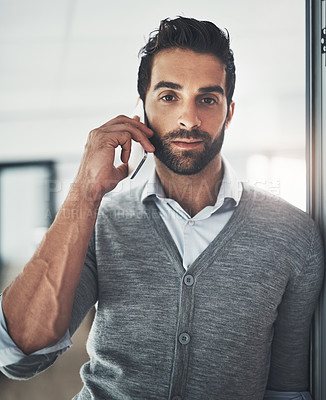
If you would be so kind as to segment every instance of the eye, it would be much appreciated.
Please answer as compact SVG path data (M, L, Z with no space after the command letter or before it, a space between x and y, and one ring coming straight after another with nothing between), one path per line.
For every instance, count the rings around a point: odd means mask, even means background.
M203 103L209 105L217 104L217 100L215 98L209 97L204 97L206 98L202 98L201 101Z
M174 96L170 94L166 94L168 95L164 95L161 99L166 102L171 102L176 100L175 96Z

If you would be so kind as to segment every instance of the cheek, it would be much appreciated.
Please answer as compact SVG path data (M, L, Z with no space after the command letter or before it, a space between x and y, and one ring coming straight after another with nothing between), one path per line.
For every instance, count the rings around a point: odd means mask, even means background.
M147 111L146 109L146 114L150 125L155 131L160 133L172 131L175 127L175 118L172 112L168 112L164 110L159 110L154 107L148 107Z
M223 112L206 112L208 113L203 112L201 116L202 125L202 129L206 130L210 132L218 132L222 129L226 119L226 111L225 109L225 113L223 109Z

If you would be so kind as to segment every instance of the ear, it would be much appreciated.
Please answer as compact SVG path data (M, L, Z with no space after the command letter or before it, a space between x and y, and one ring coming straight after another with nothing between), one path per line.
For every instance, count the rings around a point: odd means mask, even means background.
M229 124L230 124L233 117L235 107L235 103L232 101L229 106L227 118L226 116L225 127L226 128L228 128Z

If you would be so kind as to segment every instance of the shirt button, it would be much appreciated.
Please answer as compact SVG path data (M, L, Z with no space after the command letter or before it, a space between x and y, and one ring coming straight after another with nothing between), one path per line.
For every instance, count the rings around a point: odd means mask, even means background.
M192 226L195 224L195 221L191 219L189 221L188 219L188 223L191 227Z
M184 332L185 333L181 333L179 336L179 342L184 345L189 343L190 342L190 338L189 334L188 334Z
M184 282L186 286L192 286L194 283L194 279L192 275L186 275L184 278Z

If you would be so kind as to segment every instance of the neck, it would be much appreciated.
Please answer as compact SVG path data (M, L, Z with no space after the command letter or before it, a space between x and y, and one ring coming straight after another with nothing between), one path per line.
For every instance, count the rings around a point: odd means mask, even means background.
M199 173L192 175L180 175L173 172L157 159L155 159L156 165L156 171L160 180L166 195L170 198L178 202L183 209L192 217L196 215L200 211L207 206L211 206L215 204L223 177L223 170L221 157L218 155L201 171Z

